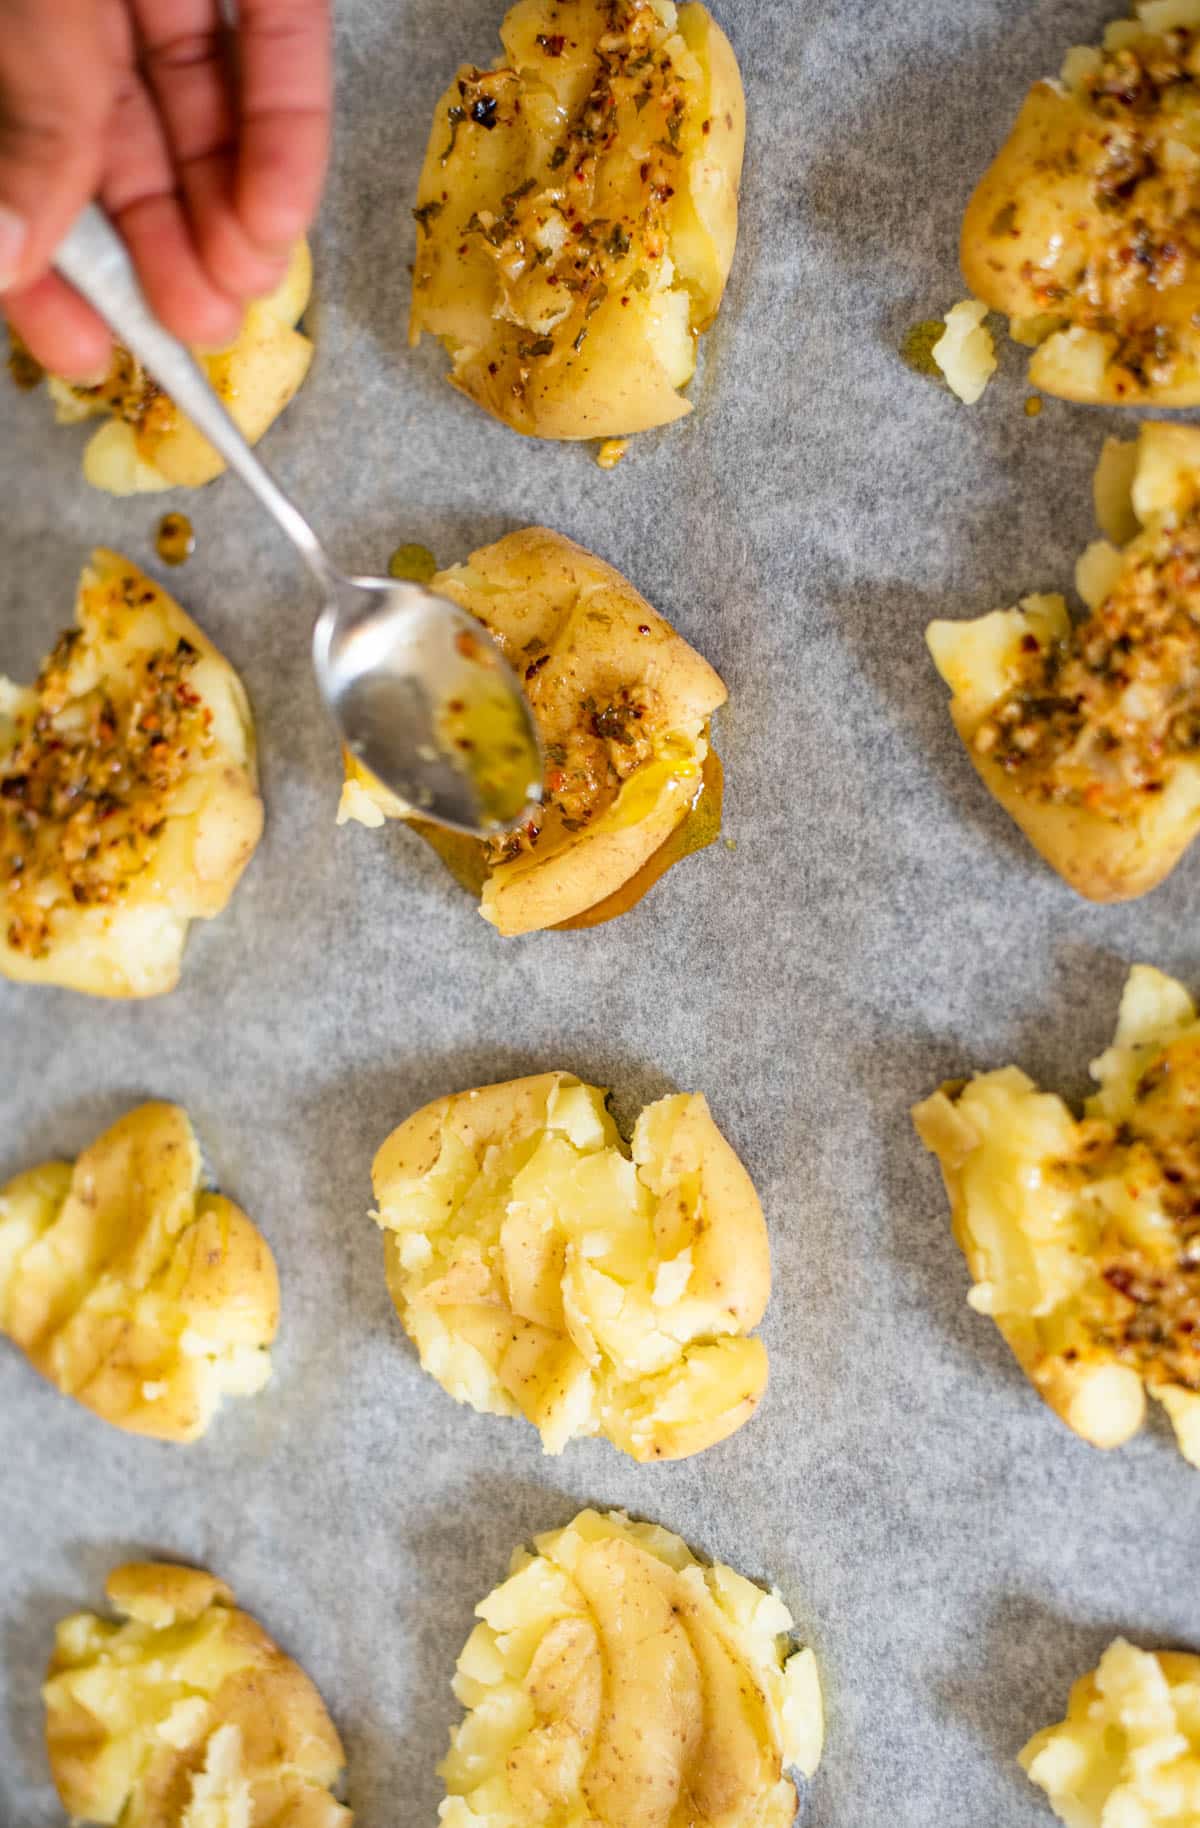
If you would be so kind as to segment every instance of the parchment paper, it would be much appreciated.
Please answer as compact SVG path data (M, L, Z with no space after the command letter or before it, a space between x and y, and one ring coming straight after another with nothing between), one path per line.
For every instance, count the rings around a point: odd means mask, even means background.
M195 1119L214 1177L264 1228L280 1263L285 1302L275 1381L262 1398L230 1404L205 1441L186 1450L123 1437L40 1383L12 1348L0 1349L0 1524L4 1568L0 1821L29 1828L62 1821L42 1754L39 1683L59 1615L101 1601L105 1572L121 1558L157 1554L212 1566L318 1682L344 1735L359 1828L429 1828L442 1790L434 1771L458 1712L448 1684L476 1602L503 1574L513 1544L591 1504L628 1506L781 1589L821 1662L830 1719L826 1759L805 1803L809 1828L917 1828L1049 1821L1013 1756L1114 1634L1200 1649L1194 1558L1200 1485L1157 1425L1115 1456L1087 1449L1040 1404L990 1323L971 1314L935 1166L912 1136L907 1108L946 1075L1012 1061L1076 1097L1111 1030L1127 965L1145 959L1200 987L1195 852L1151 898L1121 910L1086 907L1040 864L969 770L921 636L930 616L979 614L1032 589L1064 587L1092 527L1089 478L1111 415L1049 403L1031 422L1017 352L974 411L907 371L895 353L906 327L963 295L954 253L961 206L1029 84L1108 16L1101 0L715 1L744 68L751 124L739 258L686 425L640 439L613 474L587 449L522 442L450 392L437 349L405 350L411 200L434 100L457 61L494 55L501 0L341 0L339 151L317 238L316 371L264 448L349 565L378 568L401 539L427 542L445 563L507 530L540 519L615 562L719 669L731 691L719 723L732 839L673 871L635 913L598 931L501 942L411 834L334 828L338 761L307 670L311 594L289 552L228 478L189 500L199 554L170 584L242 671L257 713L268 811L267 838L226 915L191 938L182 987L168 999L121 1007L55 991L0 986L0 1176L79 1148L141 1097L180 1099ZM558 1065L615 1088L623 1117L670 1088L702 1089L760 1187L772 1234L771 1386L758 1417L728 1443L686 1463L640 1469L601 1442L544 1459L532 1429L457 1408L420 1369L389 1304L370 1207L369 1161L388 1129L431 1096ZM78 434L52 430L45 401L0 389L0 661L24 677L68 618L77 569L99 541L150 565L159 502L115 503L81 485Z

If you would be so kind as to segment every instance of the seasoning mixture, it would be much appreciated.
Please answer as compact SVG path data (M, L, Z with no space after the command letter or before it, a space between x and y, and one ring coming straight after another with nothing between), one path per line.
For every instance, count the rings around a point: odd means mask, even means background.
M188 681L199 654L189 641L139 654L124 675L99 677L81 630L63 634L35 682L33 704L17 712L13 746L0 760L0 875L8 919L8 944L33 958L48 950L58 909L104 905L121 896L150 861L165 824L171 797L189 762L204 747L213 716Z
M1101 1190L1103 1182L1115 1183L1149 1212L1160 1208L1164 1221L1152 1244L1131 1242L1113 1225L1107 1227L1094 1254L1098 1274L1080 1298L1079 1318L1087 1338L1148 1378L1200 1391L1200 1034L1182 1035L1161 1053L1137 1083L1133 1114L1119 1125L1094 1117L1081 1123L1079 1154L1073 1162L1057 1164L1052 1172L1061 1185ZM1070 1346L1063 1356L1072 1361L1079 1353Z
M1129 40L1102 50L1074 54L1068 69L1068 84L1085 111L1084 125L1064 147L1050 149L1048 169L1059 180L1085 174L1091 210L1071 221L1065 239L1061 218L1048 219L1044 267L1032 259L1022 269L1022 277L1034 289L1040 309L1057 325L1077 325L1116 338L1110 359L1117 396L1172 384L1181 365L1192 370L1200 358L1200 331L1195 314L1180 306L1181 291L1200 288L1200 27L1179 26L1158 34L1123 26L1116 36ZM1020 197L997 212L991 231L995 238L1018 238L1028 223ZM1064 248L1079 255L1074 273L1063 262Z
M472 242L487 251L499 287L495 317L514 326L505 359L515 358L514 394L521 395L535 363L576 353L586 341L592 316L611 295L624 303L651 285L651 268L667 259L666 211L679 183L683 124L690 103L685 82L664 46L670 34L649 0L604 0L607 29L596 45L590 90L541 163L543 167L503 196L498 210L478 209L464 221L462 254ZM447 109L445 163L461 131L489 131L518 119L531 74L504 69L467 72L458 84L459 100ZM554 8L550 21L564 29L537 35L536 54L549 62L578 47L569 34L577 25L570 6ZM447 192L413 212L425 236L441 210L454 207ZM420 236L415 288L423 285Z
M1179 762L1200 756L1200 503L1194 503L1164 528L1138 539L1109 597L1061 642L1044 649L1030 634L1021 679L980 725L973 739L976 751L1005 770L1029 796L1057 803L1083 806L1115 821L1131 815L1146 798L1163 792Z
M624 683L602 701L589 694L581 698L573 694L569 667L559 674L549 666L551 655L538 640L518 654L497 634L498 642L522 678L542 740L546 766L543 800L516 831L488 842L491 864L510 861L543 845L562 842L587 828L614 803L624 782L651 759L655 746L645 727L655 728L653 694L643 686L634 690Z

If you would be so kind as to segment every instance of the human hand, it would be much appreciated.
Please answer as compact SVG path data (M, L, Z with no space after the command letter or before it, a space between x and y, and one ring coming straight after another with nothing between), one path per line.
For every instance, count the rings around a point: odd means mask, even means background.
M315 214L327 160L331 105L329 0L240 0L235 27L223 24L223 0L0 0L0 305L11 326L42 365L69 378L94 381L107 370L111 339L98 318L49 267L56 247L82 207L95 196L112 216L135 260L149 302L166 325L185 341L218 348L235 337L247 300L270 292L284 275L289 251Z

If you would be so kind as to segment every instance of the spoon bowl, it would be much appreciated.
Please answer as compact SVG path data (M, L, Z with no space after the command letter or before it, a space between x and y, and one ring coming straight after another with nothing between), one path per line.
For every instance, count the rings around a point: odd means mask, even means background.
M107 323L122 344L241 478L305 559L325 598L313 638L313 661L321 693L347 751L408 809L454 830L485 837L515 827L542 793L542 756L530 707L517 678L483 625L456 604L413 582L347 577L334 566L312 528L248 445L190 352L159 323L146 302L126 247L102 210L93 204L83 211L58 249L54 265Z
M459 606L415 584L374 578L339 579L337 594L318 618L312 642L317 681L351 755L419 816L467 833L499 833L516 825L541 793L542 765L538 737L527 700L512 670L477 620ZM397 782L414 784L406 791L392 786Z

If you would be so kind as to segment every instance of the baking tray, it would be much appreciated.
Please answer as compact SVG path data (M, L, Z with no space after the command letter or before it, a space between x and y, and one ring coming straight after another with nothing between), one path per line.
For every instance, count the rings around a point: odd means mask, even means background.
M1048 1822L1013 1758L1118 1630L1147 1645L1200 1644L1193 1566L1200 1485L1157 1424L1115 1456L1089 1450L1044 1409L989 1322L972 1315L936 1169L912 1135L907 1108L949 1074L1013 1061L1074 1096L1110 1034L1127 965L1144 959L1200 985L1195 854L1149 899L1124 909L1087 907L1038 862L968 768L921 637L929 618L980 614L1032 589L1064 587L1092 527L1089 478L1104 434L1126 419L1051 402L1031 421L1017 351L971 411L899 361L904 330L962 295L954 253L962 204L1030 83L1109 16L1094 0L715 1L744 68L750 127L739 257L686 424L638 439L618 470L602 473L591 449L522 442L450 392L437 348L406 349L410 210L433 104L457 61L494 54L499 0L343 0L338 10L339 130L334 172L317 233L316 368L265 449L347 564L377 568L402 539L426 542L445 564L514 527L541 520L616 564L722 672L731 695L718 723L730 840L681 865L617 925L501 942L410 833L334 827L339 761L308 672L311 590L292 556L229 478L190 500L198 554L169 584L239 668L257 711L268 816L266 839L226 914L191 938L181 989L165 1000L118 1006L47 989L0 986L0 1174L77 1151L138 1098L177 1098L192 1113L214 1177L264 1228L281 1266L284 1313L273 1384L260 1399L231 1403L203 1442L185 1449L124 1437L60 1396L0 1349L0 1528L6 1572L0 1663L0 1821L31 1828L62 1822L41 1749L40 1677L62 1612L101 1601L106 1570L133 1554L211 1565L317 1681L344 1736L359 1828L418 1828L435 1820L456 1653L516 1542L591 1503L644 1513L781 1591L821 1660L830 1722L825 1759L805 1801L808 1828ZM759 1185L774 1246L770 1391L752 1424L697 1460L639 1468L600 1442L545 1459L531 1428L458 1409L419 1368L390 1306L370 1204L369 1161L388 1129L428 1098L470 1085L560 1065L614 1088L622 1116L670 1089L701 1089ZM52 429L44 399L0 389L0 657L25 677L68 617L78 567L98 542L152 566L157 504L86 493L78 477L80 435Z

